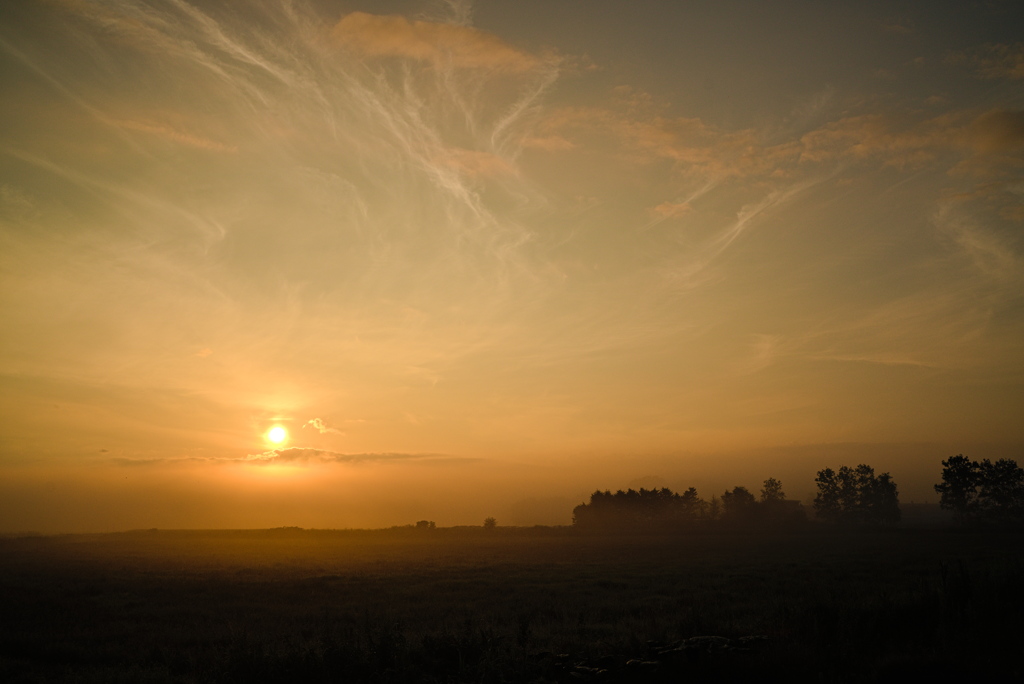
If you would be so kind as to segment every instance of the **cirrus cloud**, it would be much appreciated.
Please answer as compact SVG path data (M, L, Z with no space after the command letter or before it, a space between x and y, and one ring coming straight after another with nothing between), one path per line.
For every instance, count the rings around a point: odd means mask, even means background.
M353 12L343 17L334 27L331 34L336 43L353 52L369 57L400 57L427 63L438 69L453 67L520 73L532 71L544 65L547 61L516 49L492 34L467 26L408 19L397 15L377 15L361 12Z

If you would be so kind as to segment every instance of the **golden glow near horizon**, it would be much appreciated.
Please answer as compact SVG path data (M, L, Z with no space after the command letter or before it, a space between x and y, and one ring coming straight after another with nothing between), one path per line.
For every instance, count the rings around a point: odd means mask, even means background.
M816 468L864 462L893 473L906 500L932 498L941 459L960 452L975 458L1018 457L1024 442L1024 232L1024 84L1020 2L902 4L693 2L518 2L317 0L224 2L7 2L0 19L0 313L0 414L6 417L0 467L0 529L268 524L370 525L433 519L439 523L556 522L592 490L643 481L713 493L777 476L794 497L811 493ZM238 474L272 466L318 476L275 478ZM180 501L207 502L187 518ZM289 430L278 442L269 431L279 420ZM501 494L472 498L488 482Z

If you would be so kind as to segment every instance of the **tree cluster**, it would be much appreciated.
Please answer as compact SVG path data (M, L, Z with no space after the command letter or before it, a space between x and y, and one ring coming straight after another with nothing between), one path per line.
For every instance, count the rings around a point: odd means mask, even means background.
M787 499L780 481L774 478L768 478L764 483L758 499L744 487L735 487L730 491L726 491L721 498L721 521L735 525L762 525L795 524L806 520L806 514L801 504L797 501Z
M684 524L703 517L702 503L693 487L682 494L673 492L667 488L649 490L642 488L638 490L617 491L613 494L609 491L596 491L591 495L589 503L580 504L573 510L573 523L577 528L596 529L670 527Z
M713 497L710 502L700 498L695 488L691 487L681 494L667 488L611 491L594 491L589 502L581 504L573 510L573 525L581 529L606 530L681 529L714 521L732 525L762 525L800 522L806 518L798 501L787 500L779 482L773 478L766 481L759 501L743 486L724 493L720 499Z
M935 491L941 495L940 506L953 512L961 523L993 523L1000 524L1024 522L1024 470L1014 461L1008 459L973 461L960 454L943 461L942 483L935 485Z
M862 525L894 524L900 521L901 515L896 484L887 472L876 476L872 467L862 464L854 468L842 466L837 472L828 467L817 473L816 482L819 489L813 504L817 517L836 523Z

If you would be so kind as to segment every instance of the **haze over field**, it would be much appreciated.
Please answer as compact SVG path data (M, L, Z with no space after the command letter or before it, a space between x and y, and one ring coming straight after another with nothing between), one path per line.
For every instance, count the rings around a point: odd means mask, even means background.
M1024 457L1024 48L1021 3L778 3L563 0L237 2L34 0L0 7L0 416L0 530L80 531L151 527L386 526L428 518L440 524L568 523L572 507L596 488L696 486L703 497L777 476L792 499L808 497L818 468L865 462L894 475L903 501L934 499L941 459L962 452L974 458Z

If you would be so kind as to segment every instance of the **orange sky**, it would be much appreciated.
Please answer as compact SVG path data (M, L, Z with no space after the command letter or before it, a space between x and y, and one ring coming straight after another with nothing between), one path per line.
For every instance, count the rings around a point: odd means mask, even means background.
M0 304L6 327L0 339L0 531L70 531L154 527L381 526L432 519L441 524L568 522L572 507L596 488L696 485L704 497L775 475L795 499L811 494L816 469L863 462L893 473L905 500L933 500L941 459L962 451L973 458L1022 457L1024 392L1024 47L1014 30L1024 18L1017 3L860 3L856 7L725 2L240 2L42 0L12 4L0 17ZM279 445L266 439L273 425L289 431Z

